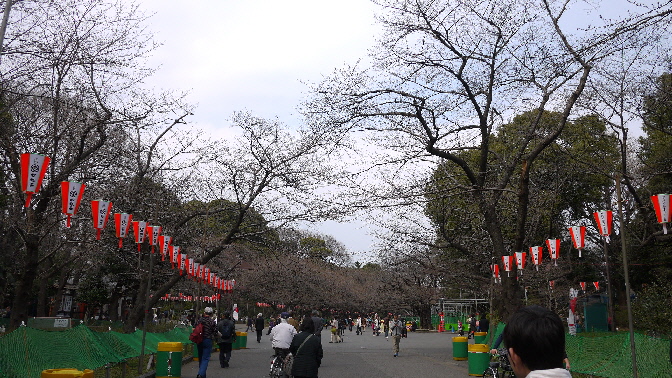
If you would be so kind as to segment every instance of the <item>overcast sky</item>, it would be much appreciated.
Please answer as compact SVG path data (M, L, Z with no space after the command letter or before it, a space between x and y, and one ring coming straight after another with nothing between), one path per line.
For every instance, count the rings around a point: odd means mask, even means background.
M151 14L150 27L155 32L156 40L164 44L150 60L150 65L161 67L148 84L159 88L189 91L189 102L198 106L190 120L191 124L215 136L224 135L228 120L234 111L247 110L263 118L277 118L288 126L298 122L296 108L307 93L305 82L317 82L337 68L367 56L367 51L374 43L377 28L374 24L374 5L368 0L285 0L281 1L267 0L138 0L141 7ZM341 224L331 222L319 225L316 231L331 235L346 245L349 250L358 254L356 259L365 260L373 242L364 223L356 222Z

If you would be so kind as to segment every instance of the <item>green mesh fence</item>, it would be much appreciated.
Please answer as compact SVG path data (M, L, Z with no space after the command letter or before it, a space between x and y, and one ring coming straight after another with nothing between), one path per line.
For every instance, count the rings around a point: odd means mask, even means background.
M23 377L27 378L40 377L42 371L48 369L74 368L79 370L100 368L110 363L117 364L126 359L139 356L141 351L142 334L140 330L130 334L125 334L117 332L94 332L84 325L80 325L73 328L61 331L46 331L28 327L21 327L8 334L0 337L0 377L5 378ZM162 333L146 333L146 353L156 353L159 342L175 342L190 343L189 336L191 329L176 328L168 332Z
M576 336L566 335L566 350L571 366L571 371L597 377L617 378L624 377L632 377L632 363L629 333L580 333ZM672 365L669 360L670 340L651 337L635 333L635 345L639 378L660 377L672 377ZM499 323L493 335L492 342L503 331L505 324Z

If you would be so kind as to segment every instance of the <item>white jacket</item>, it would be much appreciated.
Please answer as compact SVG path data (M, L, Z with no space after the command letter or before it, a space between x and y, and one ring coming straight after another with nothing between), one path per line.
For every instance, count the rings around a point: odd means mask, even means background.
M571 378L571 373L567 370L563 368L556 368L552 369L539 370L531 371L525 378Z
M297 333L295 327L288 323L286 319L281 319L281 323L273 327L271 331L270 338L273 348L277 348L288 349L290 346L293 338Z

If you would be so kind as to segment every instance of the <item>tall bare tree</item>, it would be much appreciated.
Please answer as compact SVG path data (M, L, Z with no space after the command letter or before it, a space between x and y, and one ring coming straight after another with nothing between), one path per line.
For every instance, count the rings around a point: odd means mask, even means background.
M666 2L647 8L634 3L627 16L594 26L600 13L592 13L593 18L576 17L583 9L580 4L595 4L601 2L578 2L566 0L530 0L511 2L480 0L425 1L421 0L381 0L380 20L384 28L380 43L372 54L376 65L367 69L349 68L338 71L314 88L314 96L306 105L305 111L316 130L329 130L340 135L366 131L381 147L376 165L394 173L405 167L418 167L411 162L445 162L454 166L460 175L461 188L473 198L488 235L488 248L496 258L522 249L530 201L530 175L537 157L560 137L567 123L576 113L576 101L581 97L596 66L609 63L609 57L636 49L643 41L632 36L657 28L668 30L672 3ZM513 114L522 110L536 112L519 131L521 138L505 157L496 155L492 148L493 132ZM519 306L521 297L516 279L505 279L501 311L504 316ZM503 197L515 197L517 233L510 238L504 232L501 203ZM557 111L561 116L552 128L541 127L542 116L546 110ZM478 157L472 161L462 159L461 152L473 149ZM402 188L398 198L408 201L412 188Z

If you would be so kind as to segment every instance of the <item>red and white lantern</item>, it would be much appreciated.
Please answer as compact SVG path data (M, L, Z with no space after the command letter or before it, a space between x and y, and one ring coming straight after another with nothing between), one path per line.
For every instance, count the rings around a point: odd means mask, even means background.
M599 291L599 281L594 281L596 282L593 282L594 288L595 286L596 291Z
M670 198L672 195L668 194L660 194L651 196L658 223L662 223L663 227L664 234L667 234L667 229L666 224L672 220L672 212L670 208Z
M179 272L180 270L180 275L184 275L182 274L186 271L187 263L188 263L187 256L186 254L180 253L179 255L180 267Z
M96 239L100 240L101 231L107 224L112 207L112 203L108 201L98 200L92 200L91 203L93 226L96 231Z
M557 260L559 257L561 243L560 239L547 239L546 242L547 248L548 248L551 259L554 260L554 265L557 266Z
M579 257L581 257L582 250L585 246L585 238L586 226L570 226L569 229L570 234L574 246L579 252Z
M151 246L151 253L154 254L154 246L159 244L158 243L158 239L162 230L162 226L157 226L149 225L151 226L147 226L147 231L149 243Z
M193 262L193 271L191 276L195 281L198 277L199 272L200 268L200 263L196 262Z
M176 264L178 264L180 251L180 247L171 245L169 248L170 254L171 269L175 269Z
M586 291L586 282L580 282L580 285L583 291Z
M133 221L132 224L135 238L135 242L139 253L141 250L141 245L147 237L147 228L148 224L144 221Z
M534 246L529 248L531 258L536 269L538 272L538 267L542 262L542 250L543 250L541 246Z
M510 277L509 273L513 268L514 256L502 256L503 267L504 269L507 273L507 277Z
M188 260L187 269L187 274L188 278L192 278L194 274L194 263L195 265L193 258L189 258Z
M492 277L494 278L495 282L495 283L499 280L500 284L501 283L501 279L500 275L499 266L498 264L491 264L490 269L492 272Z
M71 217L76 214L84 192L85 184L72 181L61 181L62 207L62 213L67 215L66 226L69 229L71 222Z
M162 259L160 260L164 261L169 252L169 246L171 245L172 241L172 237L164 235L159 235L158 238L159 247Z
M123 247L122 241L128 234L132 220L132 214L122 213L115 213L114 216L115 220L116 232L116 236L119 240L118 249Z
M612 232L612 228L613 212L608 210L603 210L594 212L594 216L597 226L598 231L600 235L604 236L607 243L609 242L609 236Z
M521 276L524 269L526 264L527 253L521 252L515 252L515 256L517 268L520 272Z
M21 178L22 190L26 195L26 200L24 206L29 208L32 194L37 193L39 190L47 169L49 165L50 159L48 156L37 154L23 153L20 158L21 170Z
M554 288L554 280L550 280L549 282L549 286L552 291Z

